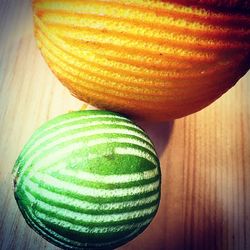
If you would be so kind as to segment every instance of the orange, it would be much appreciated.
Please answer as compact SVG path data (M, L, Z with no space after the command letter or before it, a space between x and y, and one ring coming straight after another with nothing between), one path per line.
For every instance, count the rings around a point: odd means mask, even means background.
M178 0L174 1L146 0L86 0L82 1L62 0L33 0L33 6L36 40L45 59L54 73L71 92L76 97L100 108L115 111L126 114L132 117L155 120L165 120L181 117L197 111L208 105L219 97L231 87L246 73L250 65L250 1L202 0Z

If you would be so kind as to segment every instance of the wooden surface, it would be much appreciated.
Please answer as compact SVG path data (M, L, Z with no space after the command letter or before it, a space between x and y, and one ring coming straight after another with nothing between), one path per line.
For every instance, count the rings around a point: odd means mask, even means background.
M140 123L149 133L155 144L161 160L162 176L162 197L159 212L150 227L136 239L120 249L126 250L145 249L156 250L160 249L173 250L195 249L200 250L230 249L245 250L250 249L250 79L249 72L237 85L216 102L199 113L174 121L157 124L147 123ZM27 226L18 209L13 196L11 173L12 167L21 149L34 130L44 122L56 115L81 108L82 103L71 96L65 88L61 85L48 68L36 47L32 31L31 5L29 1L21 0L0 0L0 249L8 250L15 249L21 250L58 249L45 241Z

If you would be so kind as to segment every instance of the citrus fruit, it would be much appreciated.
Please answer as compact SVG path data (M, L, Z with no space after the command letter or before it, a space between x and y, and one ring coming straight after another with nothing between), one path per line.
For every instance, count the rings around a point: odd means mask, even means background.
M71 92L76 97L103 109L117 111L136 118L156 120L165 120L181 117L197 111L208 105L219 97L231 87L246 73L250 65L250 1L212 0L108 0L83 1L71 0L33 0L33 8L36 40L43 56L54 73Z
M28 224L38 233L46 239L59 247L67 249L110 249L124 244L138 235L150 224L157 211L160 198L160 174L159 161L153 145L144 131L126 118L115 113L97 110L93 111L78 111L59 116L46 123L35 132L23 149L17 160L13 170L14 178L14 194L19 207Z

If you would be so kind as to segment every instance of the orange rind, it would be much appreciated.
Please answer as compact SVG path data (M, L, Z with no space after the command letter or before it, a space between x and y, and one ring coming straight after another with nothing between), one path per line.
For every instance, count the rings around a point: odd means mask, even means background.
M188 1L183 0L169 1L143 0L131 0L127 1L117 0L74 1L64 0L34 0L33 5L35 32L38 45L44 57L51 69L57 77L71 92L74 96L99 108L115 111L137 118L152 120L165 120L177 118L187 115L202 109L218 98L229 89L246 73L250 66L250 1L196 0Z

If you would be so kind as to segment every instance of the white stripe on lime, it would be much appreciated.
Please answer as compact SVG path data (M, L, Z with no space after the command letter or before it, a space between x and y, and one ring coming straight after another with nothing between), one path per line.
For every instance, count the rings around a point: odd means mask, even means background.
M120 222L126 220L131 220L142 217L152 215L157 209L159 204L155 204L147 208L142 209L128 212L120 213L105 214L99 215L88 214L79 212L73 211L69 209L58 207L45 202L38 199L29 193L27 193L27 197L29 198L31 202L35 201L36 205L36 210L39 210L39 208L49 213L50 212L55 213L57 217L57 215L64 217L66 219L70 219L74 220L79 223L83 222L90 223L99 223Z
M27 219L34 229L36 229L39 234L41 234L47 238L60 245L63 245L69 248L70 249L72 248L72 244L79 247L83 246L83 243L73 240L67 238L61 235L50 229L39 219L34 215L34 211L31 206L27 206L26 208L27 210L27 214L26 212ZM31 217L30 215L32 215L32 219Z
M132 147L115 147L113 153L119 155L131 155L136 156L143 159L148 161L152 163L153 165L157 166L158 164L154 157L149 153L142 150L136 149ZM99 157L100 157L99 154L93 154L94 155L89 155L89 159L93 159ZM131 146L133 146L132 144ZM101 155L101 152L100 154Z
M100 118L108 118L118 120L124 120L129 122L129 119L113 114L115 115L109 114L111 115L105 114L107 115L97 115L99 114L91 115L78 115L71 118L63 119L62 118L67 116L68 114L66 115L62 115L60 118L63 120L56 122L53 123L53 120L51 120L52 125L46 125L48 126L42 129L33 136L32 137L29 142L31 145L31 142L35 141L38 139L40 139L41 135L46 134L44 135L49 135L48 131L52 130L53 129L61 129L61 127L65 128L67 124L80 121L87 122L90 120Z
M96 139L86 142L87 146L89 147L101 144L105 144L117 142L118 143L127 143L137 145L143 147L148 150L152 153L157 157L157 155L152 145L153 144L146 143L140 140L131 138L126 138L120 137L122 138L100 138ZM141 137L140 139L145 139Z
M48 155L43 157L40 161L33 165L32 170L32 172L42 169L43 166L48 166L50 167L59 160L63 160L61 159L64 158L69 154L80 149L83 149L86 145L84 141L76 143L70 144L69 144L65 147L55 152L53 150ZM146 160L147 160L157 166L158 164L154 157L148 153L141 150L136 149L128 147L124 148L120 147L114 149L114 153L120 155L118 154L125 155L127 151L129 153L128 154L132 155L137 156ZM19 175L19 182L17 182L17 186L20 181L23 175L26 171L33 163L34 159L42 152L40 151L36 151L38 152L32 156L34 157L29 158L25 163L22 170ZM105 130L98 130L98 133L103 134L118 132L117 129L111 130L103 129ZM95 153L97 154L88 155L88 159L92 159L104 156L99 152ZM96 134L97 129L94 131L86 131L91 133ZM51 148L52 150L54 147L58 141L56 141L54 146L52 147L47 148L47 150ZM105 155L108 152L104 152ZM64 143L67 141L63 141Z
M46 199L52 202L57 202L61 204L62 205L70 205L83 210L105 211L121 209L132 208L148 204L156 201L159 197L159 193L154 194L147 197L145 197L135 200L131 201L115 202L115 201L111 203L96 203L83 200L56 193L43 188L41 186L38 188L37 184L33 183L34 182L29 182L29 187L25 186L26 192L30 193L29 189L30 190L31 190L36 194L43 197L46 197Z
M69 134L68 136L64 136L60 139L59 139L52 143L50 143L41 149L43 150L50 149L48 148L53 148L54 146L58 146L59 144L64 143L70 140L77 139L81 138L80 137L84 138L90 136L96 135L100 135L117 134L117 136L124 135L128 135L139 137L137 138L143 140L151 144L152 144L150 140L144 135L135 131L126 129L124 128L106 128L94 129L94 127L93 127L89 129L90 130L80 132L74 135L71 135L69 130ZM30 158L29 161L34 158L34 154L33 157ZM36 153L37 154L38 154L42 151L41 150ZM33 148L33 147L34 146L30 147Z
M139 146L146 149L152 153L153 155L157 157L157 155L152 145L147 142L141 141L145 138L143 137L137 137L138 139L122 137L118 137L119 135L116 136L119 138L104 138L92 139L83 141L83 146L88 147L88 149L94 146L102 144L119 143L123 144L127 143ZM42 150L38 151L39 150L33 150L33 147L31 147L32 151L31 149L30 155L31 155L28 161L30 161L38 155L42 153L42 152L59 145L63 144L67 141L69 141L83 137L84 134L86 134L86 131L82 132L78 132L77 134L66 136L62 136L62 139L58 139L53 142L50 143L43 147ZM33 153L33 151L35 152L37 153Z
M81 149L83 147L81 143L76 143L71 145L74 147L69 147L66 149L61 149L58 153L54 153L54 155L50 155L47 157L45 157L37 163L35 168L34 165L32 171L38 169L43 171L46 170L48 174L49 173L57 171L59 171L64 168L67 168L69 164L66 159L67 155L71 153L75 150ZM140 158L148 161L156 166L158 166L158 164L154 158L148 153L141 150L126 147L125 149L130 149L134 152L129 154ZM96 153L88 154L87 158L90 160L107 156L107 152L100 152ZM124 151L122 147L119 147L117 151L115 147L114 152L117 155L125 155ZM78 157L74 156L74 162L80 162L82 161L82 157ZM60 162L57 162L59 158ZM56 158L57 156L58 154L58 158ZM21 172L19 176L21 176Z
M59 220L55 219L54 217L48 216L42 213L36 211L36 215L34 215L32 210L28 206L27 209L29 213L33 215L32 219L29 216L29 220L36 229L43 234L45 233L43 232L49 232L49 234L46 233L46 237L54 241L59 243L59 245L63 245L69 248L69 249L72 248L72 244L75 246L82 247L86 247L86 242L84 243L70 239L67 238L63 236L48 228L48 226L45 226L41 219L46 222L50 222L55 225L57 225L57 220L59 223ZM132 229L134 230L129 234L117 240L102 242L104 243L89 243L87 242L89 247L103 247L107 245L119 243L120 241L128 239L135 234L143 227L150 223L152 219L148 219L142 223L138 223L131 225L124 225L122 229L121 226L115 226L111 233L114 232L119 232ZM77 229L82 228L80 233L95 233L94 231L90 232L88 227L77 226L75 229L75 225L69 222L65 222L63 228L68 229L72 229L70 228L74 227L74 230L79 230ZM98 227L98 232L96 233L101 233L106 231L107 227ZM49 236L53 234L53 237ZM62 223L60 220L60 225ZM70 245L67 244L69 243Z
M139 127L133 124L128 122L110 121L104 121L100 120L100 121L91 122L67 126L65 126L62 128L37 139L27 151L22 156L22 157L26 157L27 154L32 154L32 152L36 150L41 144L51 139L52 139L58 135L69 132L70 133L71 131L91 127L93 128L98 125L114 125L121 126L130 127L138 131L142 132L141 136L145 141L149 142L148 138L144 135L143 136L144 133Z
M130 155L137 156L141 158L147 159L147 160L155 165L159 165L158 164L155 159L151 155L146 152L130 147L116 147L114 150L115 154L124 155Z
M59 171L60 174L65 175L65 177L74 177L74 179L76 179L90 182L103 183L108 184L127 183L136 181L140 181L150 179L159 175L159 173L158 168L141 172L131 174L111 175L105 175L95 174L78 170L73 170L64 168L60 170Z
M126 188L109 189L95 188L87 187L64 181L57 179L57 178L46 175L47 174L36 173L36 174L33 178L36 184L37 179L39 183L43 183L47 186L63 192L68 192L66 191L72 192L76 194L86 196L98 198L98 197L103 198L110 198L130 196L134 195L143 194L157 190L159 188L160 182L161 181L157 180L151 183L134 187ZM26 180L26 185L30 185L31 180L27 179ZM39 188L37 188L38 192Z
M101 233L99 234L115 232L120 232L133 229L134 228L141 228L149 223L153 219L148 219L141 223L132 223L124 225L115 226L109 227L111 226L101 227L96 227L90 226L92 227L87 227L80 225L76 225L72 223L61 220L43 213L36 211L36 216L40 219L49 223L54 224L62 228L63 228L76 231L81 233L96 234ZM104 244L99 244L102 245Z

